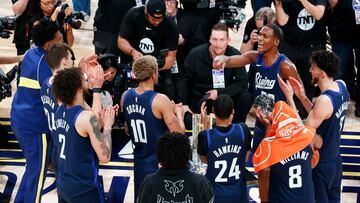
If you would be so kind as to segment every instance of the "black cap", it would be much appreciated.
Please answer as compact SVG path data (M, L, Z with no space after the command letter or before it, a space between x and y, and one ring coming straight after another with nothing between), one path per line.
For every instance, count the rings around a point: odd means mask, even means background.
M146 6L147 10L148 13L153 17L159 19L164 17L166 10L166 8L164 0L149 0ZM159 16L155 16L155 14L157 15L161 15L161 17Z

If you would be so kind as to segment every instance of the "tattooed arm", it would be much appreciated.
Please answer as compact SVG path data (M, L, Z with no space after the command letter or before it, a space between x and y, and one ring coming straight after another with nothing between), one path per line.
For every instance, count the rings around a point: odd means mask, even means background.
M106 163L110 161L111 156L112 144L111 133L111 129L114 119L115 111L110 108L103 111L102 115L102 119L104 126L103 133L101 133L99 128L97 119L92 111L85 111L81 113L76 121L75 126L80 135L85 137L89 136L92 146L97 155L100 162Z

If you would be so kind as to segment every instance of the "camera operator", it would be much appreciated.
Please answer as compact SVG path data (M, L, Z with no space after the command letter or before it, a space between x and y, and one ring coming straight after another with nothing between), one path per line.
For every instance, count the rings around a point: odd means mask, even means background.
M159 70L160 78L159 82L160 92L165 94L172 99L174 98L174 88L171 79L171 68L175 62L178 39L178 34L176 26L173 20L165 14L166 9L164 0L150 0L146 6L134 7L127 12L122 23L118 39L118 45L123 54L122 59L125 64L138 59L144 55L152 55L159 58L161 54L161 50L168 49L168 53L164 57L164 65L159 65Z
M234 102L235 113L233 121L234 123L245 122L247 114L251 107L252 103L251 94L248 90L248 80L246 71L244 68L228 69L217 71L212 69L212 62L215 57L223 54L230 55L240 55L239 51L229 45L230 41L228 28L225 24L219 23L214 25L210 38L210 44L208 43L199 46L192 49L185 61L184 66L184 71L180 73L178 85L179 99L183 104L187 104L193 112L198 113L200 112L201 98L206 94L208 94L208 100L214 101L218 95L225 94L231 96Z
M94 35L93 44L95 48L95 52L97 55L106 53L110 53L116 56L120 56L120 51L117 45L117 39L120 28L120 26L126 12L136 5L134 0L98 0L98 7L95 14L93 27L94 31Z
M118 57L112 54L108 53L101 55L96 59L101 66L104 72L104 82L101 88L103 90L105 90L111 94L114 105L115 104L119 104L120 102L121 96L124 91L123 86L123 82L120 75Z
M14 30L14 38L13 43L15 43L17 50L17 54L20 55L24 54L30 47L31 32L34 22L39 20L44 17L49 17L54 21L57 19L58 11L54 11L58 8L56 7L61 5L61 1L55 0L40 0L36 1L24 0L13 0L13 11L16 16L16 20ZM64 24L64 28L60 28L64 40L70 45L72 45L74 39L71 27ZM64 12L66 16L70 15L72 12L72 8L65 8Z

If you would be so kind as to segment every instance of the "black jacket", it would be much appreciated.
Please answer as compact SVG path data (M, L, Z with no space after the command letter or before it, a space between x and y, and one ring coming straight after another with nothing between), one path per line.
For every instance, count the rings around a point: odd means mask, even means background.
M157 171L159 172L146 176L146 177L140 187L139 192L138 200L135 202L142 203L183 202L188 202L205 203L212 202L213 198L213 190L211 185L205 177L201 175L190 172L187 168L185 169L171 170L162 168Z

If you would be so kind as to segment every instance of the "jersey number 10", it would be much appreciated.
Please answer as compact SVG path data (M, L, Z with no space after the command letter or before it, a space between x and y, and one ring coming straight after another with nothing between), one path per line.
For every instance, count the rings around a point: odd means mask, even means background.
M139 119L133 120L135 119L131 119L131 123L130 123L132 130L134 136L135 142L139 143L147 143L147 137L146 130L146 126L144 121Z

